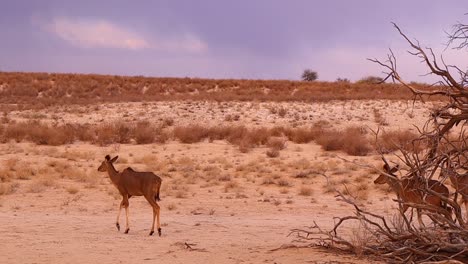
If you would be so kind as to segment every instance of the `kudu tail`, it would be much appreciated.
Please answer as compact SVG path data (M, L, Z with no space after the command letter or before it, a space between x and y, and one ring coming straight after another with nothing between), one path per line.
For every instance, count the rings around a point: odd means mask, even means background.
M157 188L157 192L155 196L155 200L157 201L161 201L160 196L160 194L161 182L160 182Z

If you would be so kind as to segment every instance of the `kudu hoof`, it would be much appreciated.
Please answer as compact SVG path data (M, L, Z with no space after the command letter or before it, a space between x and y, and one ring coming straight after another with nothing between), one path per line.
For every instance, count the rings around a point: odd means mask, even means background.
M154 231L150 231L149 236L152 236L154 233Z
M116 228L117 226L118 231L120 231L120 227L119 223L116 223Z
M128 227L125 231L125 234L128 234L129 230L129 229Z
M161 236L161 228L158 228L158 235Z

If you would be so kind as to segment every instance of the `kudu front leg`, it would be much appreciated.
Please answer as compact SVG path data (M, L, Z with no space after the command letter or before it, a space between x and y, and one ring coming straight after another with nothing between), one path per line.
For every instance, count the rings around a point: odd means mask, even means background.
M129 230L129 207L127 207L129 206L125 207L126 211L126 227L125 234L128 234Z
M124 202L122 199L122 202L121 202L119 207L117 216L116 221L116 226L119 232L120 230L120 226L119 221L122 207L124 207Z
M128 196L124 196L123 200L121 204L121 206L119 210L119 217L120 215L120 211L123 206L125 208L126 218L126 228L124 233L127 234L128 234L129 230L129 205ZM120 225L117 223L119 229L120 229Z

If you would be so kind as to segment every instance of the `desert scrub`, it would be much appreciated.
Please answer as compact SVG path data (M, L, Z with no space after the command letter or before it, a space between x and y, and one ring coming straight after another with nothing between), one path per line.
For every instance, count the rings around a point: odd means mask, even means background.
M313 193L313 191L311 187L307 186L304 186L304 185L300 187L298 194L302 196L311 196Z

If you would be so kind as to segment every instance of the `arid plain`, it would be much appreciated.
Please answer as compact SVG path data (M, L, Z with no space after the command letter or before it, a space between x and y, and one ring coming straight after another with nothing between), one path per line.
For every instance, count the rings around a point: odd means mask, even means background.
M353 214L352 207L336 198L335 189L344 191L365 208L390 216L397 213L393 194L385 187L372 184L378 173L372 167L380 168L382 163L377 151L374 132L396 131L415 132L423 125L434 102L422 103L404 100L334 100L325 102L242 102L178 101L106 103L68 106L62 105L4 112L2 122L5 132L10 124L23 125L39 122L44 125L79 124L97 127L104 124L144 122L158 126L158 133L165 133L164 139L148 144L137 144L130 135L128 143L75 141L70 144L39 144L30 141L6 138L0 146L0 232L2 236L0 262L5 263L316 263L358 263L375 262L365 256L357 257L306 246L310 244L290 234L292 229L312 226L314 221L324 228L332 228L335 217ZM163 179L160 204L161 208L162 237L148 235L152 219L152 209L143 197L130 198L130 233L117 232L115 221L121 197L105 173L98 172L97 168L107 154L119 157L115 165L118 170L130 167L140 171L152 171ZM200 126L213 127L228 126L232 129L260 129L256 133L269 133L263 143L237 141L205 135L193 140L190 135L199 133ZM357 128L366 140L364 151L350 154L345 146L357 143L351 138L342 139L341 147L330 147L335 131L341 135L350 127ZM320 128L312 139L302 140L277 127L296 129L310 127ZM348 226L343 231L359 244L367 235L357 226ZM125 225L125 214L122 214L120 225Z

